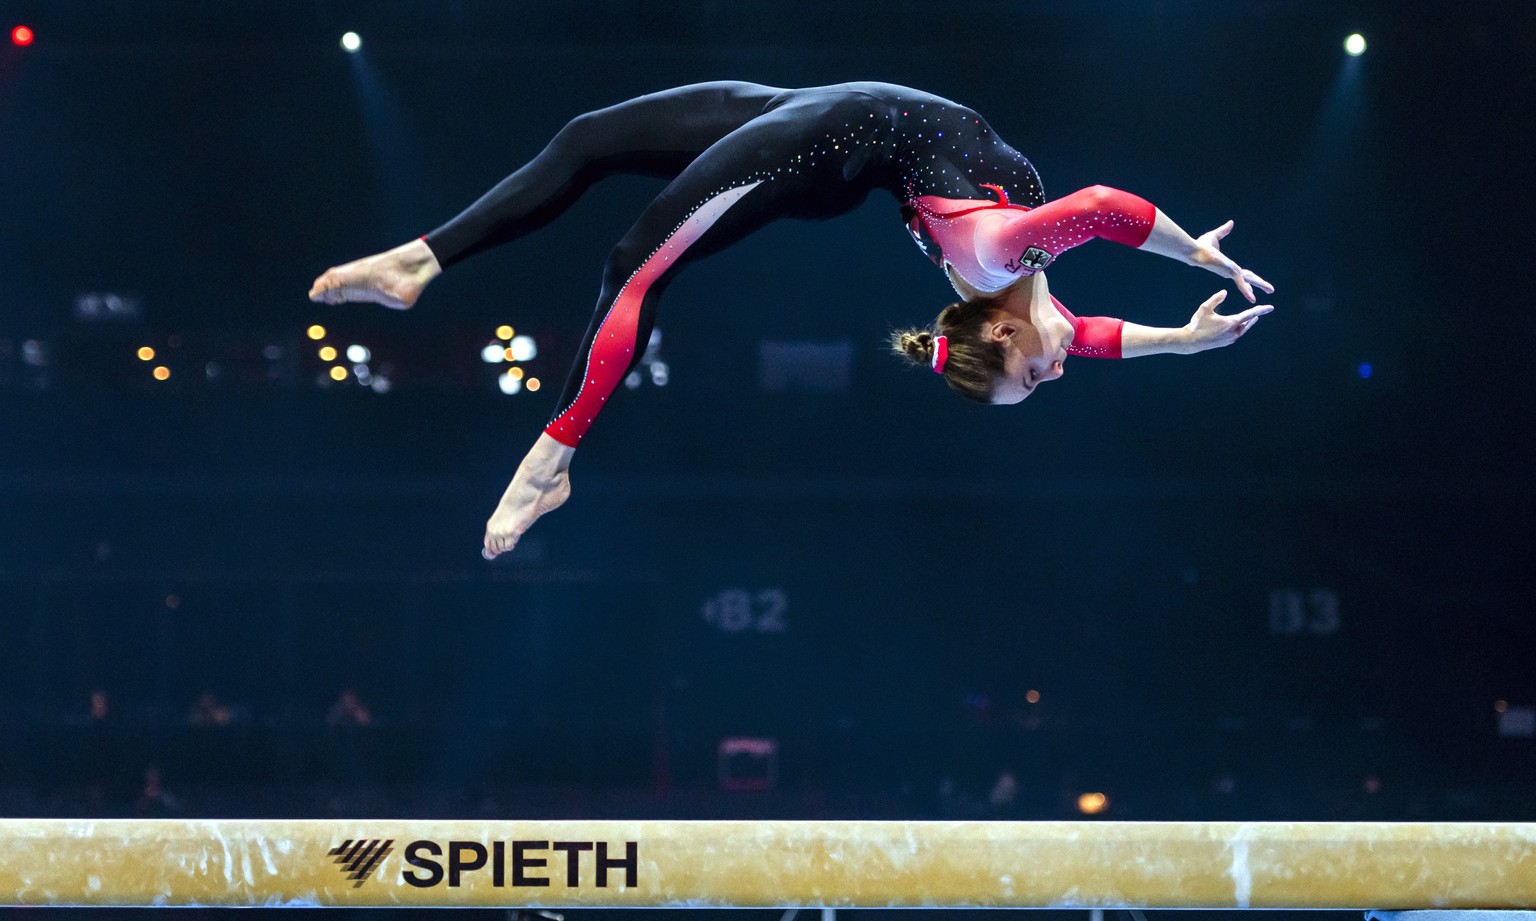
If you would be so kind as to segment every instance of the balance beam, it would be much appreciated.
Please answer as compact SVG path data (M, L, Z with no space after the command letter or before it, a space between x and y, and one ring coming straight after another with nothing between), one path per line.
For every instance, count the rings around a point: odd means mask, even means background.
M1043 822L681 821L65 820L0 819L0 904L11 906L361 906L716 907L1183 908L1536 909L1536 824Z

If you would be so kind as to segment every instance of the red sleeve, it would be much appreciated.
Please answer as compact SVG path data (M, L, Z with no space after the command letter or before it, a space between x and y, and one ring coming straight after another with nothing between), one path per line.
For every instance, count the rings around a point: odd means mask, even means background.
M1052 295L1052 302L1060 313L1072 323L1075 335L1072 343L1067 349L1068 355L1117 359L1122 358L1122 337L1124 320L1110 317L1076 317Z
M1094 185L1047 203L1029 212L1029 221L1046 237L1048 250L1056 254L1096 237L1138 248L1150 235L1155 220L1156 208L1148 201L1128 192L1101 185Z
M1003 228L983 240L977 254L979 261L990 271L1012 275L1030 275L1044 268L1063 252L1096 237L1134 247L1140 247L1151 234L1157 211L1151 203L1132 194L1104 186L1092 186L1022 213L1015 213Z

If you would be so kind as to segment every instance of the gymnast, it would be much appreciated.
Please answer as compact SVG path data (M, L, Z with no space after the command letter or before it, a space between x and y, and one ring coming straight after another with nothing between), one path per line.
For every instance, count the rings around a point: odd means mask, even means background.
M1153 328L1105 317L1076 317L1048 291L1044 269L1064 251L1099 236L1229 277L1250 303L1274 288L1220 251L1232 221L1194 239L1148 201L1122 191L1096 185L1047 203L1032 163L997 136L982 117L959 104L910 88L868 81L790 90L739 82L711 82L654 93L577 117L560 130L543 151L442 227L411 243L325 271L308 294L316 303L372 302L398 309L410 308L433 277L467 257L526 235L556 217L597 180L616 173L637 173L671 180L613 249L605 266L598 304L552 420L522 462L486 526L482 552L488 560L511 550L536 519L565 503L570 494L569 467L574 451L601 409L645 350L661 292L681 267L731 245L781 217L823 221L854 209L877 187L894 194L913 240L940 267L962 300L944 308L930 328L893 333L893 347L910 360L942 375L948 386L971 401L1018 404L1045 382L1060 378L1067 355L1119 358L1164 353L1189 354L1230 344L1273 308L1261 304L1227 316L1216 313L1225 291L1206 300L1182 328Z

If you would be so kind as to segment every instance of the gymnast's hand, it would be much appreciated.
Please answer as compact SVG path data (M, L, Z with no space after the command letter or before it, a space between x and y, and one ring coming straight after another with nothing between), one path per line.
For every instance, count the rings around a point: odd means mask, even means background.
M1187 325L1183 328L1193 352L1222 347L1232 344L1255 324L1258 318L1273 311L1273 307L1269 305L1258 305L1233 315L1221 315L1216 312L1217 307L1226 299L1226 291L1219 291L1200 305Z
M557 442L547 434L542 435L522 462L486 526L482 554L488 560L511 551L535 520L563 504L570 497L569 465L574 449Z
M1274 292L1273 286L1253 272L1242 268L1220 250L1220 241L1232 231L1235 223L1230 220L1222 225L1202 235L1195 240L1195 247L1189 258L1190 264L1198 266L1233 280L1236 286L1250 303L1256 303L1255 287L1269 294Z

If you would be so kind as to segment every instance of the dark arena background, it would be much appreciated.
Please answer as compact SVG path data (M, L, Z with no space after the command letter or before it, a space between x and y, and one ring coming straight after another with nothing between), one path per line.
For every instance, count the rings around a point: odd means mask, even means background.
M1535 7L1528 3L876 2L169 2L0 2L0 11L0 685L0 817L992 819L1536 821L1536 622L1531 259ZM726 77L791 87L869 79L909 84L971 105L1038 166L1049 198L1099 182L1149 197L1193 233L1236 219L1225 249L1275 284L1275 311L1235 346L1189 358L1071 362L1069 377L1020 407L976 407L887 354L888 329L927 322L954 293L910 241L889 195L831 223L780 222L682 274L663 299L658 337L576 457L572 499L495 564L479 557L485 520L554 405L589 318L605 256L661 183L613 178L537 234L453 268L410 310L310 304L304 293L320 271L427 233L538 151L568 118L645 92ZM1052 287L1075 311L1178 327L1222 280L1100 241L1051 268ZM102 917L122 910L0 909L6 917Z

